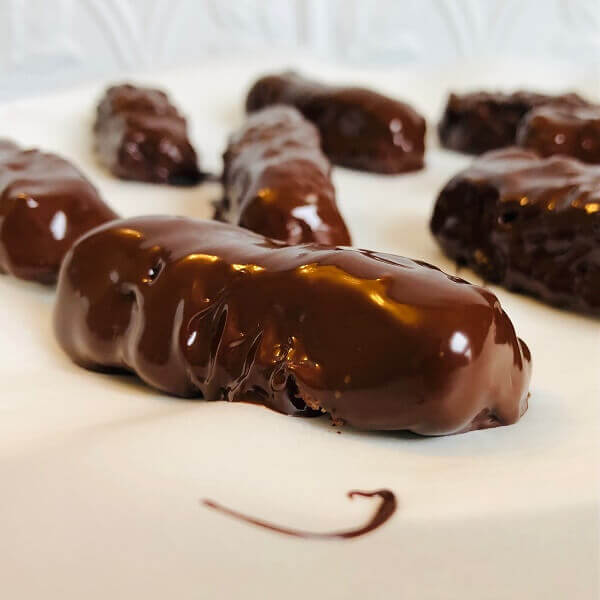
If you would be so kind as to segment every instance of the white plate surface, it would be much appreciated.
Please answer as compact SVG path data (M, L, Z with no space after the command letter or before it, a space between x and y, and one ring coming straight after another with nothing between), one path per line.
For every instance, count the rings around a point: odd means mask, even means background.
M0 276L0 588L3 599L32 599L295 598L360 599L590 599L598 597L598 477L600 321L553 309L531 299L493 288L533 353L534 371L529 411L516 426L441 438L419 438L402 434L370 434L343 429L340 436L326 420L294 419L251 405L184 401L166 397L130 379L90 373L73 366L56 345L51 330L52 290ZM300 60L300 66L331 79L365 83L414 103L430 120L426 170L394 178L335 169L339 203L358 246L424 259L453 272L428 232L428 221L438 189L471 159L439 149L432 129L449 88L526 86L552 90L572 87L600 100L589 73L546 65L465 65L425 71L344 72ZM95 103L106 81L54 95L0 106L1 135L63 154L77 163L95 182L107 200L122 214L165 213L207 218L218 185L181 189L116 181L93 162L90 127ZM175 72L138 76L137 81L166 87L191 120L193 138L208 168L218 169L227 133L241 121L244 92L256 75L275 66L272 62L223 62ZM206 496L253 515L298 528L329 530L347 528L367 518L374 502L344 497L349 489L392 488L401 503L395 517L375 533L350 541L325 541L288 538L229 519L200 505ZM478 280L466 269L460 275Z

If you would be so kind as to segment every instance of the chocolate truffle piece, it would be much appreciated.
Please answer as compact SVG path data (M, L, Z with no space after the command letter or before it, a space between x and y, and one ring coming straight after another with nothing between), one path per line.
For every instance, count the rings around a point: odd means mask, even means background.
M254 84L247 97L246 107L249 112L258 110L266 106L279 103L293 105L318 127L321 135L323 150L334 164L360 170L391 174L417 170L423 168L424 140L426 125L424 118L409 105L364 88L329 86L307 79L291 71L278 75L265 76Z
M233 134L224 155L224 170L223 174L224 198L217 206L216 218L244 227L266 236L285 241L290 244L313 242L332 245L351 245L350 236L336 205L330 163L321 150L318 130L295 109L287 106L274 106L262 110L250 116L240 130Z
M540 158L533 152L517 148L509 148L488 153L475 160L471 166L452 178L439 194L431 222L431 230L444 251L459 263L469 265L489 281L501 284L513 290L529 293L549 303L585 312L600 314L600 167L588 165L567 157Z
M600 163L600 106L581 106L547 105L535 109L528 113L522 121L518 131L517 140L520 145L536 151L541 156L560 154L572 156L589 163Z
M186 120L170 102L167 95L159 90L124 84L109 88L100 102L94 127L95 137L95 148L100 162L119 178L157 183L194 184L200 179L196 153L188 138Z
M527 408L531 356L492 292L443 273L433 266L396 256L361 250L310 245L291 246L227 224L170 217L141 217L114 222L95 230L74 245L60 272L54 327L61 346L76 363L91 369L131 370L150 385L176 395L259 403L288 414L307 415L326 410L334 419L363 429L408 430L427 435L448 434L515 423Z
M101 199L97 190L80 171L67 161L54 154L41 152L33 149L23 150L11 141L0 139L0 273L7 273L22 279L33 280L46 284L54 284L64 255L78 237L92 228L118 216Z
M450 94L442 119L437 129L442 146L457 151L472 154L477 154L515 144L518 124L527 112L538 106L550 103L555 103L563 105L583 106L588 103L576 94L569 94L554 96L522 91L510 94L500 93L476 92L462 95Z

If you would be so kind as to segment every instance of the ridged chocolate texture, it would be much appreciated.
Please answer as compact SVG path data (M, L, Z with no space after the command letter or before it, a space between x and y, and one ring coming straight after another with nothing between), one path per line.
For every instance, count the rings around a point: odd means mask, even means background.
M515 144L518 125L527 112L538 106L550 103L577 106L583 106L588 103L576 94L569 94L553 96L529 92L519 91L511 94L500 93L476 92L462 95L450 94L442 119L438 126L438 133L442 146L464 153L477 154Z
M424 141L426 126L425 119L409 105L364 88L325 85L300 76L291 71L282 74L263 77L254 84L247 97L246 106L248 111L255 111L273 104L286 104L295 106L303 115L317 126L321 134L323 150L334 164L360 170L391 174L422 169L424 162Z
M527 347L516 336L511 322L492 292L447 275L432 266L396 256L346 248L329 248L318 245L287 245L227 224L170 217L143 217L119 221L95 230L74 245L60 272L54 327L60 344L76 363L92 369L125 369L134 372L148 384L175 395L256 402L285 413L303 416L326 410L334 419L365 429L410 430L423 434L445 434L514 423L526 409L531 358Z
M454 177L443 189L438 197L431 222L431 230L446 253L460 263L469 265L487 279L517 291L529 293L549 303L581 311L600 314L600 167L588 165L567 157L540 158L533 152L516 147L488 153L475 160L471 166Z
M0 272L10 274L22 279L37 281L46 284L54 284L64 255L78 237L92 228L117 216L102 200L97 190L80 171L67 161L56 155L32 149L24 150L9 140L0 139Z
M157 183L186 184L196 183L200 177L196 153L188 138L186 120L171 103L167 95L159 90L124 84L108 88L98 107L94 128L95 136L95 147L99 160L116 176L125 179Z
M518 144L533 150L542 156L547 156L559 154L572 156L589 163L600 163L600 106L571 106L550 105L537 108L528 113L520 124L517 136Z
M295 109L287 106L273 106L250 115L242 128L232 135L225 153L223 178L224 196L217 206L215 218L239 225L261 234L293 244L312 242L333 245L351 245L351 240L345 224L337 208L330 164L321 150L318 130Z

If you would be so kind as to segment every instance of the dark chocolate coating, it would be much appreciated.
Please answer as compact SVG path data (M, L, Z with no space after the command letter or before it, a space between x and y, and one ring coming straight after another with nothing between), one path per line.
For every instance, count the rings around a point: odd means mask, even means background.
M469 265L487 279L517 291L524 291L550 303L581 311L600 314L600 167L588 165L567 157L540 158L533 152L517 148L509 148L488 153L475 160L471 166L454 177L443 189L438 197L431 222L431 230L446 253L460 263Z
M157 183L186 184L196 183L200 177L196 153L188 138L186 120L171 103L167 95L159 90L124 84L108 88L98 107L95 125L95 148L100 162L119 178Z
M515 144L518 125L527 112L538 106L550 103L555 103L565 105L582 106L588 103L576 94L569 94L554 96L522 91L509 94L501 93L475 92L462 95L450 94L442 119L438 126L438 133L442 146L464 153L477 154Z
M600 106L577 106L550 105L537 108L528 113L520 124L517 136L518 144L533 150L542 156L547 156L559 154L572 156L589 163L600 163Z
M333 163L355 169L380 173L394 174L421 169L424 163L424 141L426 126L425 119L409 105L364 88L333 86L323 84L304 78L293 72L286 72L279 75L264 76L255 83L247 96L246 111L255 111L273 104L292 104L319 128L323 150Z
M294 244L312 242L333 245L351 245L350 235L336 205L330 163L321 150L318 130L295 109L288 106L272 106L250 116L240 130L233 134L224 155L224 170L223 175L224 197L217 206L215 218L247 228L260 234Z
M430 265L395 256L354 249L306 245L290 246L227 224L170 217L141 217L114 222L91 232L74 246L61 268L54 328L60 345L75 362L90 369L125 369L134 372L148 384L175 395L249 401L297 416L326 410L334 419L365 429L410 430L423 434L445 434L514 423L527 408L531 356L492 292L447 275Z
M32 149L24 151L11 141L0 139L0 272L10 274L22 279L33 280L46 284L54 284L64 255L78 237L92 228L118 216L102 200L97 190L83 174L69 162L56 155Z

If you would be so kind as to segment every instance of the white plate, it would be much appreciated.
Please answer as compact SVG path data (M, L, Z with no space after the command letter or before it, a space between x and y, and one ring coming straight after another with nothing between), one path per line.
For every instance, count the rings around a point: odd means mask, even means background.
M96 374L74 367L56 345L51 332L52 290L0 277L0 590L6 599L209 598L446 599L597 598L599 385L600 328L598 320L579 316L494 288L533 355L534 372L529 410L518 425L442 438L423 439L403 434L369 434L343 429L339 436L326 420L296 420L253 405L183 401L164 396L128 378ZM449 87L528 85L556 90L572 85L594 95L584 74L543 65L464 66L436 71L339 72L301 63L305 68L339 80L366 82L415 103L431 121L426 170L397 178L335 170L339 201L357 245L428 260L452 272L454 267L438 250L428 231L428 220L437 191L469 158L438 149L432 127ZM210 215L209 200L219 194L217 185L186 189L120 182L98 168L91 153L90 122L102 84L0 107L1 134L66 155L83 168L114 207L125 215L160 212L201 217ZM137 79L166 87L192 120L193 136L207 166L217 169L227 133L240 121L243 96L252 78L272 65L223 63ZM391 488L401 503L394 518L373 534L350 541L320 541L289 538L238 522L201 506L200 498L209 497L250 514L290 526L319 530L343 529L366 519L374 505L367 499L346 500L347 490Z

